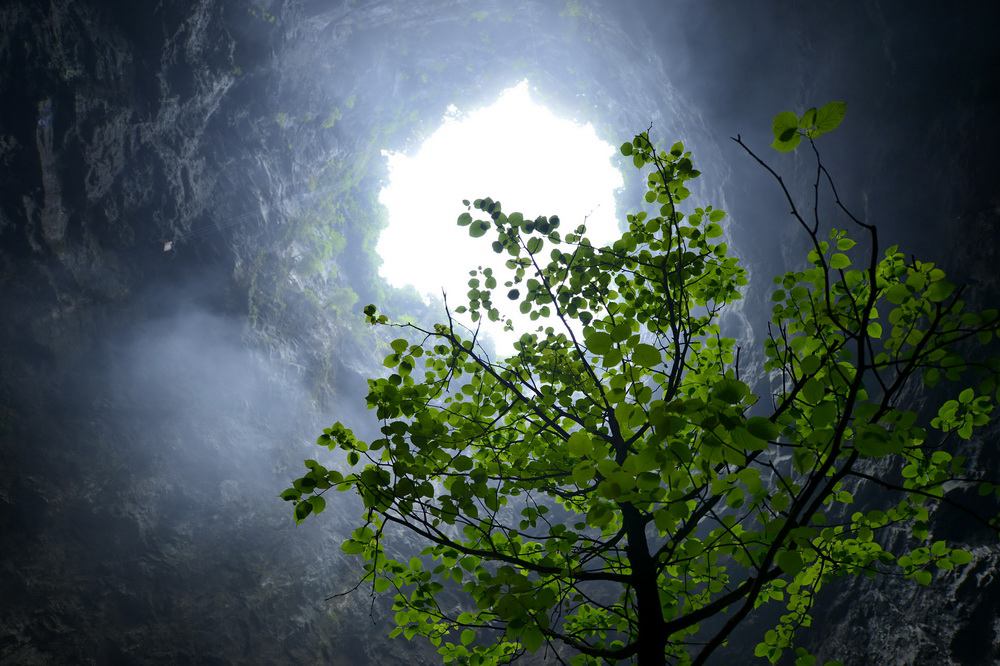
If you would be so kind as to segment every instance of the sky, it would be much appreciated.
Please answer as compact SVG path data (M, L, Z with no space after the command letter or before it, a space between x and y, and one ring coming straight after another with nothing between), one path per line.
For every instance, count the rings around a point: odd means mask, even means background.
M619 233L614 193L623 186L623 177L612 161L617 149L599 138L592 126L561 118L531 97L531 85L526 79L500 92L493 104L466 110L451 104L439 127L412 154L384 151L390 176L378 199L387 208L389 224L380 234L377 250L383 261L379 274L395 287L413 286L426 300L439 298L444 290L452 308L465 302L469 272L478 266L493 267L501 286L494 292L502 313L512 318L517 331L537 326L508 304L502 284L511 274L491 248L492 234L476 239L455 224L458 215L466 210L461 201L489 197L501 202L506 213L521 211L526 218L558 214L565 230L586 222L589 236L596 246L614 239ZM510 353L515 336L503 332L502 324L485 321L482 327L493 338L497 353Z

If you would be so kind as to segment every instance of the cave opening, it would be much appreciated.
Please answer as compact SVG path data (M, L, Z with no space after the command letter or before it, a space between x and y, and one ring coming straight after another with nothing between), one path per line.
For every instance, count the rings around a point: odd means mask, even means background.
M402 288L413 286L426 302L446 292L451 307L464 302L470 271L478 266L493 267L501 277L504 257L497 257L486 238L475 239L456 225L456 217L466 209L461 201L489 197L502 203L504 212L520 211L527 217L559 215L565 230L586 222L589 236L596 245L613 240L619 232L614 194L623 187L623 175L612 160L617 149L599 137L593 126L561 117L534 99L530 82L526 80L502 91L491 105L466 111L451 103L437 129L412 153L382 151L388 163L388 180L379 193L379 201L387 210L388 225L382 232L376 249L382 261L379 274L392 286ZM485 322L483 328L493 339L498 351L510 350L500 323ZM529 330L527 319L515 311L505 312L515 320L515 329ZM498 287L496 303L506 290Z

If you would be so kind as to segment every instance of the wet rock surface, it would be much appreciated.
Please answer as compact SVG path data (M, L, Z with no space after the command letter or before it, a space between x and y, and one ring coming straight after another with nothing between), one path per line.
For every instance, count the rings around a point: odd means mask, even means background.
M856 12L829 1L785 11L683 1L665 11L656 3L229 1L142 3L119 0L21 0L0 7L0 404L0 663L432 663L433 653L419 645L386 640L388 608L362 594L326 601L355 582L357 568L338 548L359 507L344 495L320 518L296 527L277 494L316 448L309 444L321 427L338 418L370 429L363 413L364 377L378 370L377 351L356 311L371 300L404 313L426 314L418 300L381 284L373 251L381 221L376 192L385 173L380 150L412 148L435 127L448 103L472 107L526 76L555 110L591 123L615 145L652 122L661 139L684 138L699 159L705 195L731 212L733 243L757 277L740 320L759 328L770 274L802 255L774 189L726 138L740 131L764 147L771 114L839 97L852 104L848 122L828 154L843 191L894 240L957 271L983 303L996 302L997 219L1000 202L992 160L999 142L991 12L866 4ZM846 655L846 663L986 663L998 659L996 545L954 516L942 516L938 528L973 545L977 561L927 589L863 580L832 588L808 640L822 653ZM995 432L986 440L981 464L996 469ZM634 207L639 184L632 183L621 202ZM753 646L753 625L733 642Z

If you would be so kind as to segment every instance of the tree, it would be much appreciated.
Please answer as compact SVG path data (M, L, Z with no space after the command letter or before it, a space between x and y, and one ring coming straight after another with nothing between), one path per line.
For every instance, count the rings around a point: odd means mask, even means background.
M722 210L689 206L688 182L700 175L681 142L658 152L644 131L620 148L647 177L646 201L659 212L627 215L628 231L608 247L593 247L583 224L563 236L557 216L529 219L486 197L469 204L457 220L474 238L490 234L511 275L502 288L490 267L471 272L467 305L445 309L446 321L432 326L392 322L372 305L364 310L370 324L402 330L384 361L390 376L370 380L367 401L381 423L381 438L364 443L339 422L323 432L317 443L345 453L350 470L330 470L315 460L281 497L292 502L297 521L323 510L328 489L355 490L365 506L364 520L342 547L365 561L362 582L394 595L395 636L424 636L449 663L498 664L544 647L559 663L594 664L633 659L639 664L704 663L754 609L767 603L785 610L754 651L774 663L805 625L820 587L840 575L901 575L927 586L937 572L970 563L972 555L930 535L929 514L942 503L960 506L949 490L979 483L986 494L995 490L957 452L953 434L966 441L987 422L996 401L997 364L967 361L962 351L972 342L987 343L998 330L997 311L972 312L942 270L890 247L882 252L876 227L844 207L813 140L839 125L846 107L837 101L801 115L785 112L774 119L775 148L784 152L808 143L816 164L811 212L798 208L781 177L738 136L733 140L774 179L811 246L805 267L777 276L759 400L740 368L741 349L720 327L720 315L741 296L747 274L722 240ZM511 357L495 361L477 339L481 318L515 324L501 313L497 289L542 326L520 335ZM944 394L929 428L901 400L908 386L920 381ZM821 233L821 191L864 241L859 245L842 228ZM427 548L405 562L385 542L400 531L417 535ZM888 530L907 532L909 551L889 552L883 546ZM813 664L813 657L798 647L796 664Z

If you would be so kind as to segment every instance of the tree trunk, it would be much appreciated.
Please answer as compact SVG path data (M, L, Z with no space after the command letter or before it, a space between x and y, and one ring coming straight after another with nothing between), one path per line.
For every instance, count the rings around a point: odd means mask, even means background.
M623 503L621 507L627 539L626 551L631 565L632 584L635 591L638 620L638 641L639 647L637 655L639 666L663 666L665 662L665 654L666 637L654 562L650 554L644 530L645 526L638 511L630 503Z

